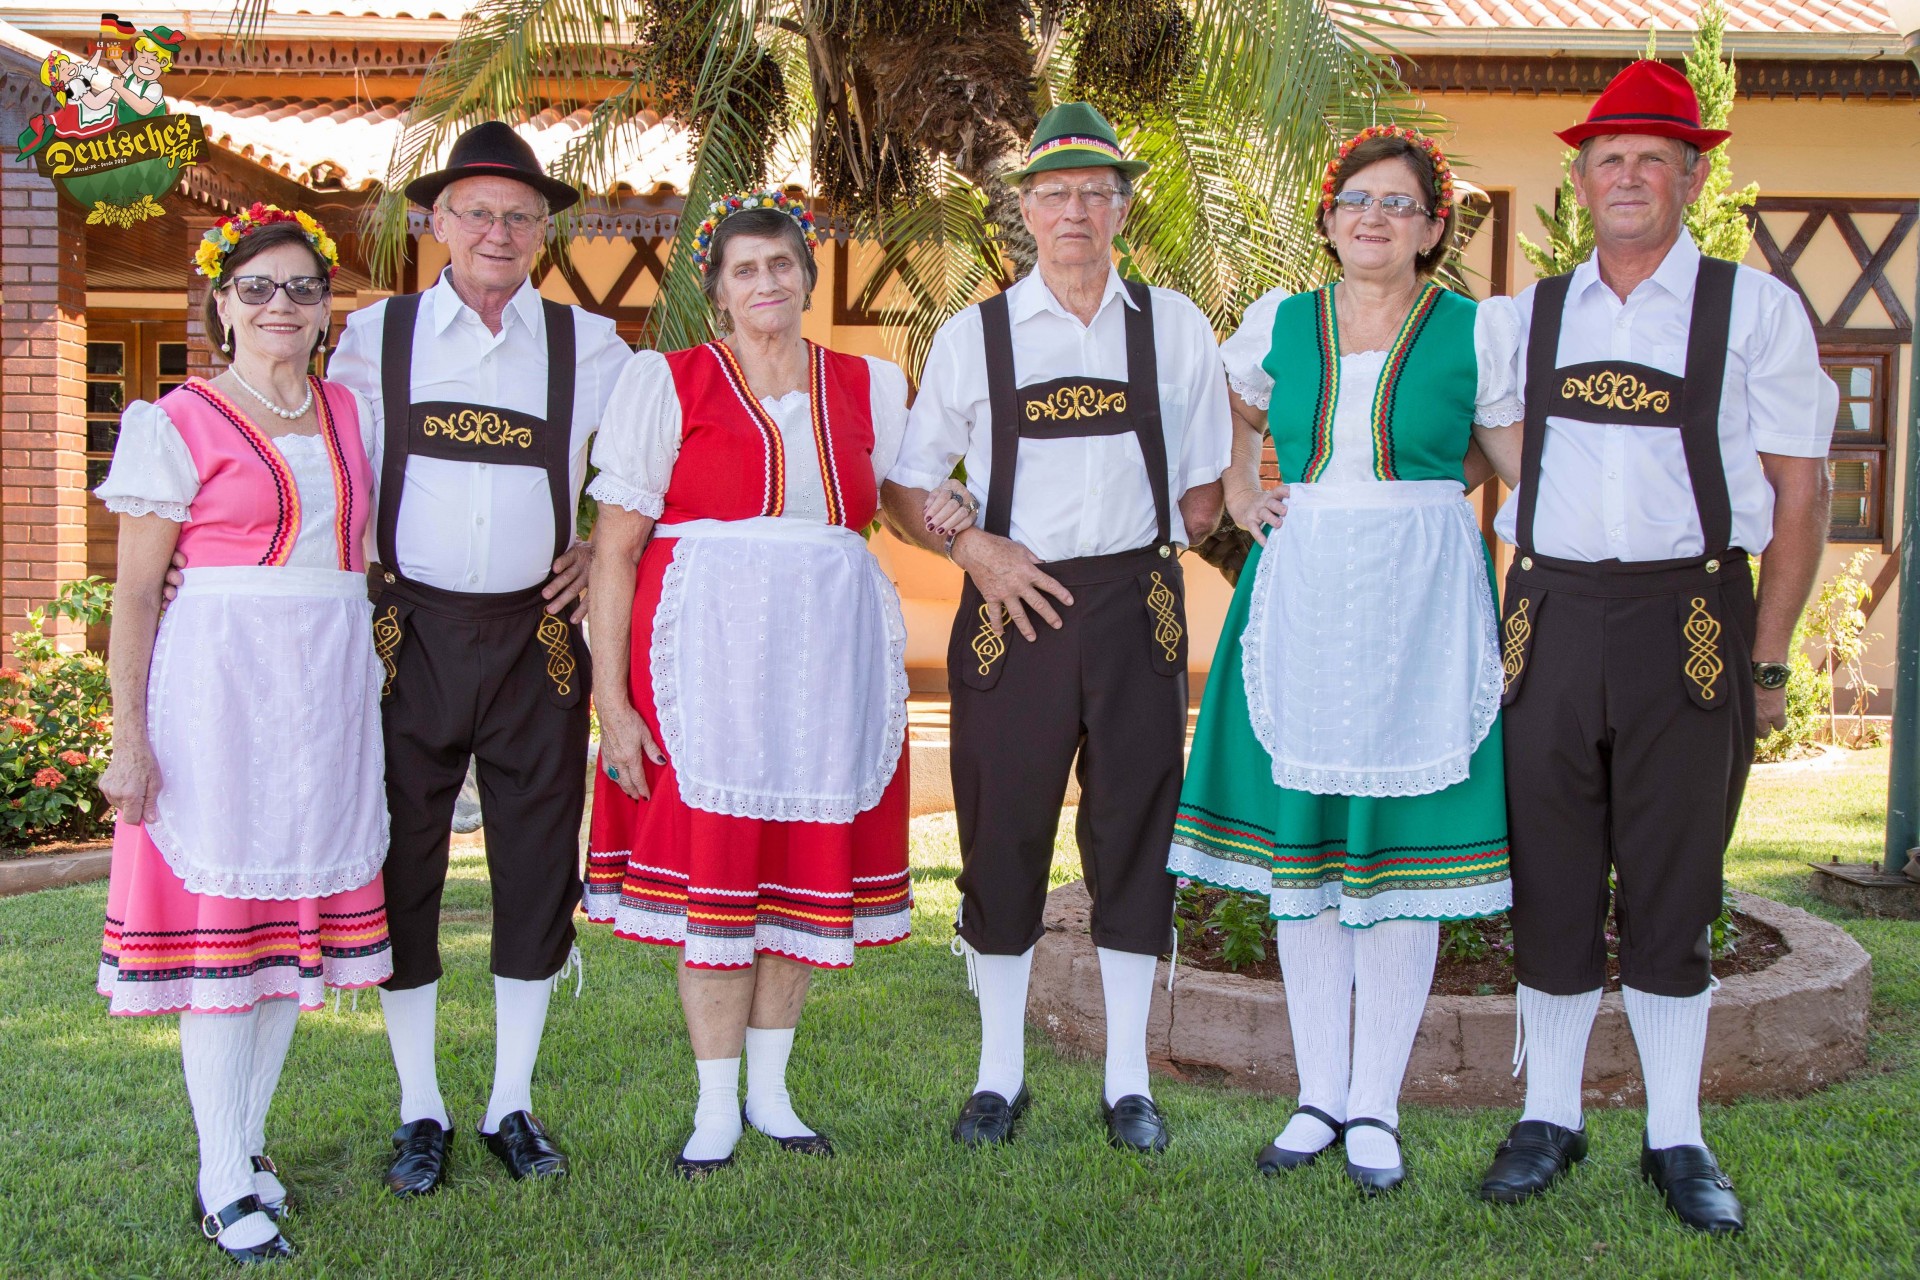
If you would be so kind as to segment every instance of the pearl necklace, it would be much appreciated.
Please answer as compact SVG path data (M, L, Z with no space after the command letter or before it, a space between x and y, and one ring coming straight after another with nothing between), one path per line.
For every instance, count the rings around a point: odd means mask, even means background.
M304 416L312 405L313 398L312 383L308 380L306 396L297 408L290 410L281 407L247 382L237 369L230 366L229 370L240 386L257 400L271 412L283 419L294 420Z

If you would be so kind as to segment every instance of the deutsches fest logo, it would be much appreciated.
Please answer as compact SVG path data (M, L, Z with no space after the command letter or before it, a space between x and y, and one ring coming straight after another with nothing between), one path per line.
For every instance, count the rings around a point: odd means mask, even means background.
M183 178L185 167L199 162L206 146L202 122L195 116L169 114L159 81L179 56L184 34L164 25L145 30L105 13L89 56L84 62L56 49L43 62L39 76L53 97L54 111L32 117L17 141L21 163L31 162L65 194L88 211L87 223L127 227L165 213L159 201Z

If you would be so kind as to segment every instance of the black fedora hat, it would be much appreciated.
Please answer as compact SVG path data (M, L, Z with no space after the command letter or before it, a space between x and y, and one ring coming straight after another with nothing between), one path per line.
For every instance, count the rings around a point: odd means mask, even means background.
M406 197L429 209L445 187L464 178L484 176L502 177L526 183L547 198L551 211L558 212L579 202L582 194L571 185L546 175L529 144L504 122L487 120L467 130L453 143L446 168L420 176L405 186Z

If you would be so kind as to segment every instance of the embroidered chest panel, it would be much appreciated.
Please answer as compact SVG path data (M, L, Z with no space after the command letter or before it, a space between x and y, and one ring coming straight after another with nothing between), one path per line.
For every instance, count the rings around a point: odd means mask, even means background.
M1078 377L1061 377L1019 388L1018 433L1025 438L1063 438L1115 434L1132 430L1126 381Z
M539 444L547 425L543 417L515 410L456 402L431 401L410 405L408 454L466 462L539 467L545 463Z
M1562 367L1554 371L1547 407L1547 415L1594 423L1678 428L1681 424L1683 378L1645 365L1610 359Z

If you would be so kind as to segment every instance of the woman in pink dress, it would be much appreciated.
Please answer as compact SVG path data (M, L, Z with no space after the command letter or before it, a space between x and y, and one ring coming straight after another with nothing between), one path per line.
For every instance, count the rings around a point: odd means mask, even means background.
M312 218L259 204L209 231L196 263L212 281L205 320L228 370L126 409L111 471L96 493L120 518L118 577L109 657L114 699L114 749L100 789L119 810L98 987L114 1015L180 1014L182 1061L200 1143L195 1205L203 1234L238 1262L258 1262L293 1253L277 1225L287 1194L264 1147L264 1122L299 1011L322 1006L325 988L374 986L391 972L380 870L388 846L375 657L362 540L372 502L368 407L350 390L306 374L324 338L337 253ZM177 549L185 568L177 597L161 617L163 580Z

